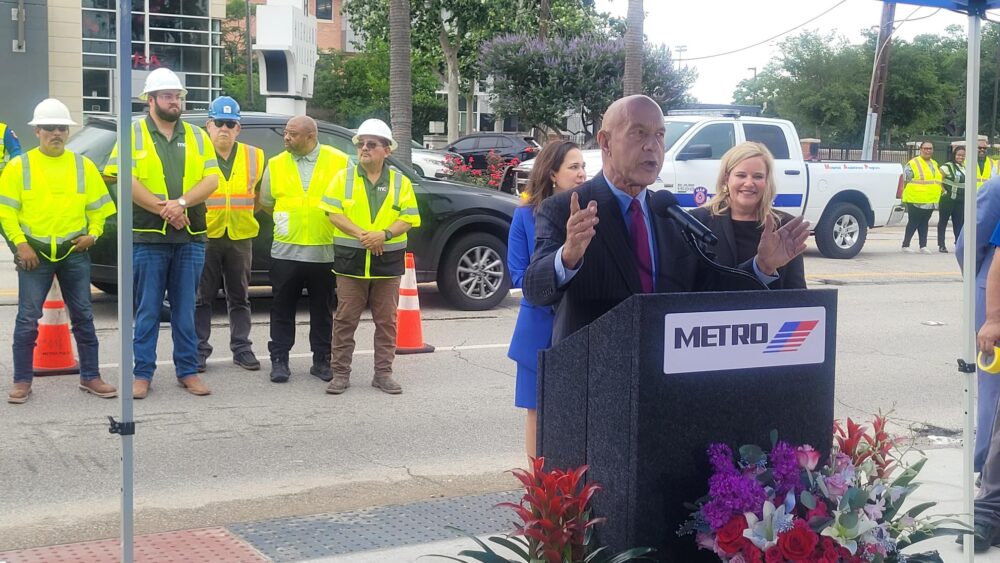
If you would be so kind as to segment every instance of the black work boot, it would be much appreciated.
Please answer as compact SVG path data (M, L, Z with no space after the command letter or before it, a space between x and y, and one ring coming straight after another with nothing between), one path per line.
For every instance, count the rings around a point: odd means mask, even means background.
M331 354L315 353L313 355L313 364L310 369L311 374L328 383L333 377L331 366Z
M287 357L271 357L272 368L270 374L270 381L276 383L283 383L288 381L290 376L290 371Z

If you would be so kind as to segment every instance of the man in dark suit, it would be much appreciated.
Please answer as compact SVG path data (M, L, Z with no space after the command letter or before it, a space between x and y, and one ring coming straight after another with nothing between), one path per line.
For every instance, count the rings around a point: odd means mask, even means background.
M552 337L555 343L590 323L632 294L647 292L679 292L735 288L716 276L685 244L679 228L671 222L652 216L648 202L647 186L656 180L663 162L665 129L662 111L655 101L645 96L629 96L616 101L608 109L597 137L602 153L602 172L576 189L553 196L544 202L536 216L536 246L522 286L525 298L538 305L557 305ZM756 257L738 266L767 283L776 280L777 269L804 251L809 226L799 216L776 231L774 221L766 221Z

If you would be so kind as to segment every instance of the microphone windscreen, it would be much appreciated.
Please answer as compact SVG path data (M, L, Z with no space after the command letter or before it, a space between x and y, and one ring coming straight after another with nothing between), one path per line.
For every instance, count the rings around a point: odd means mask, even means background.
M667 209L672 206L679 204L675 195L671 192L667 190L656 190L651 195L650 204L653 212L657 215L663 217L667 217Z

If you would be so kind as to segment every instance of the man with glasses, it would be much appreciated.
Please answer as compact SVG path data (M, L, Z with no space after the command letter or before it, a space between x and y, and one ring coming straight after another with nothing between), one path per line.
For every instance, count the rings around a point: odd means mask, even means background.
M989 142L988 136L979 134L977 144L978 151L977 160L977 189L996 174L996 164L994 160L988 156Z
M330 367L333 315L337 300L335 280L332 271L334 259L334 229L319 206L320 200L333 178L348 166L348 156L341 151L319 143L317 124L312 118L301 116L289 119L284 131L285 151L269 160L260 191L260 205L273 215L274 227L270 275L273 297L270 315L270 336L269 349L272 366L270 380L275 383L287 382L290 376L289 354L295 340L295 314L298 301L304 287L308 292L310 319L309 340L313 358L310 373L327 382L332 378Z
M248 292L252 257L252 244L259 231L259 225L254 216L256 195L265 165L264 152L259 148L236 142L241 130L239 104L231 97L223 96L214 100L210 105L206 127L218 157L221 174L218 188L207 200L207 241L205 255L205 263L199 286L195 318L199 355L198 372L204 372L213 348L208 341L211 331L212 305L220 287L224 285L230 324L230 346L235 364L247 370L259 370L261 366L253 352L249 336L251 325L250 305Z
M198 375L198 341L194 322L196 293L204 262L207 226L205 201L218 187L220 173L214 147L204 130L181 121L185 90L176 74L165 68L158 68L148 74L140 99L148 103L148 116L132 123L133 197L133 278L135 295L134 360L133 398L143 399L147 396L156 365L156 349L161 308L165 294L170 304L174 367L179 384L191 394L200 396L211 394ZM109 177L117 177L119 148L116 144L104 172Z
M2 172L7 162L15 157L20 155L22 151L18 138L14 131L4 123L0 121L0 172Z
M8 395L8 403L19 404L26 402L31 392L33 376L33 355L44 304L55 276L58 280L70 317L80 359L79 389L102 398L117 397L116 387L102 380L99 373L98 346L91 306L89 249L103 233L106 219L115 214L115 206L96 166L88 158L65 150L70 125L75 125L66 106L57 99L46 99L37 105L31 123L39 140L39 147L12 160L0 178L0 224L14 253L18 276L18 305L13 340L14 384Z
M396 342L396 311L407 243L407 231L421 223L411 181L403 173L388 166L387 159L397 145L387 124L377 119L370 119L362 123L353 139L357 150L359 166L352 165L338 175L328 189L320 205L336 228L334 239L335 254L334 271L337 275L338 299L332 353L333 378L326 390L329 394L341 394L348 388L355 343L354 336L363 310L369 305L375 326L373 386L388 394L402 394L402 388L392 376Z

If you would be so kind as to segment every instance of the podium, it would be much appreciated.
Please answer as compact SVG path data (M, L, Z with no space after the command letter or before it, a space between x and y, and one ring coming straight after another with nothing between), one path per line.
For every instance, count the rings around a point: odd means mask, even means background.
M787 290L633 295L588 326L539 354L538 450L548 467L573 468L588 463L587 479L604 486L592 501L593 514L608 519L594 529L597 541L614 552L633 547L655 547L659 560L682 563L719 560L712 552L698 549L693 535L677 536L676 532L690 514L685 505L707 494L710 471L706 450L711 443L724 442L735 448L751 442L769 450L772 429L791 445L811 444L827 459L832 444L837 290Z

